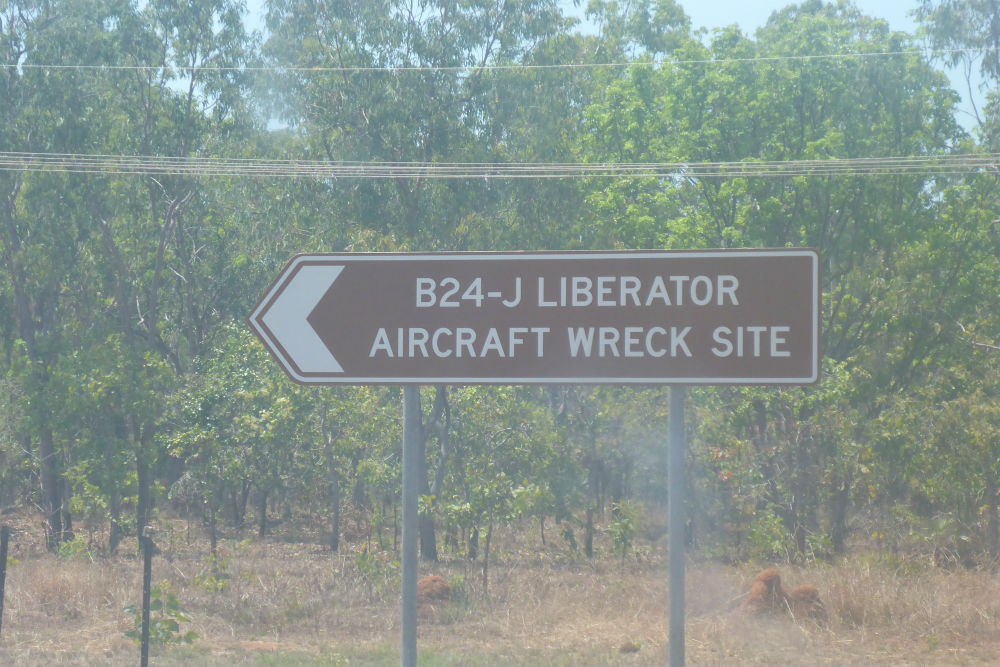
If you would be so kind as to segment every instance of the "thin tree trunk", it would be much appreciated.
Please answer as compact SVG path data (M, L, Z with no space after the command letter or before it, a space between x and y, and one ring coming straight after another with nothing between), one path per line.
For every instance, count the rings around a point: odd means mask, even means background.
M484 597L488 595L488 585L489 581L488 576L490 550L493 527L493 518L491 514L489 521L484 549L483 578L483 591Z
M586 558L592 558L594 554L593 546L594 538L594 516L599 507L599 485L600 469L596 453L596 438L591 434L590 443L590 454L588 458L588 507L586 511L585 541L584 550Z
M68 480L63 477L61 480L61 502L62 524L62 541L68 541L74 539L74 534L72 522L72 517L69 505L71 496Z
M336 553L339 549L340 521L340 509L341 493L339 475L333 474L331 480L331 499L332 521L330 540L330 547L332 552Z
M218 540L217 525L217 511L214 509L210 509L208 518L209 522L210 552L213 557L217 555L217 544Z
M268 494L264 491L261 491L259 497L259 503L258 507L259 517L259 537L264 538L267 533L267 498Z
M39 452L41 456L40 471L43 494L45 501L44 509L47 517L48 527L47 546L50 551L56 551L63 535L62 512L62 504L60 494L61 486L58 473L52 432L50 427L45 427L40 430Z
M120 496L117 490L113 490L110 498L109 507L110 520L108 548L109 553L114 554L122 539L121 528L121 517Z
M479 529L477 524L471 530L469 535L467 556L470 561L474 561L478 558L479 544Z
M399 547L398 541L399 537L398 506L394 501L393 503L393 553L397 552Z
M438 558L437 553L434 519L431 507L426 507L427 511L419 512L418 525L421 561L436 562ZM418 491L421 496L430 496L430 490L426 460L426 428L421 424L421 432L415 440L417 447L416 457L419 468L419 482Z
M586 510L585 538L584 552L587 558L593 558L594 524L594 509L591 507Z
M436 530L434 516L434 507L442 485L449 448L448 432L449 428L449 411L446 387L437 385L433 407L426 423L421 424L421 433L418 439L419 444L420 484L419 493L432 499L419 518L419 528L421 560L435 562L439 559L436 544ZM436 434L440 443L440 447L433 486L429 483L426 459L426 442L432 431Z
M429 510L421 513L419 517L420 549L421 559L430 562L436 562L438 559L436 544L435 525L434 518Z
M847 532L847 520L850 492L850 484L846 481L837 480L832 500L831 523L830 531L832 546L834 553L839 555L845 552Z
M246 507L249 496L250 486L247 482L243 482L240 492L233 491L231 495L233 515L233 522L235 527L239 528L243 526L246 513Z

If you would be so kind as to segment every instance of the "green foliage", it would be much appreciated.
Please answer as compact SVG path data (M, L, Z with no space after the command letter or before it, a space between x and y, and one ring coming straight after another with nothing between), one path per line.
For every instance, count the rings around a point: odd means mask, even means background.
M177 596L170 588L169 582L164 582L150 589L149 641L151 646L160 647L170 644L191 644L199 637L193 630L181 633L181 623L190 622L185 610L181 607ZM134 605L130 605L124 608L125 613L134 615L134 627L125 632L124 636L140 643L142 632L142 610Z
M779 517L770 506L762 510L758 510L750 524L747 538L750 549L749 557L759 561L766 562L777 560L786 561L792 552L792 546L789 540L789 533Z
M639 504L624 501L615 504L612 508L612 519L608 527L615 553L619 555L623 562L634 547L636 535L639 528L639 522L641 514Z
M690 392L690 512L697 546L726 559L829 557L858 543L1000 555L997 355L1000 305L1000 197L995 174L929 170L881 174L627 178L449 179L285 179L18 171L0 173L0 325L0 503L42 508L53 552L87 558L91 549L65 532L64 511L88 525L109 522L114 541L139 530L162 499L207 521L241 523L247 497L279 498L296 512L322 518L343 507L382 536L399 501L399 388L303 388L288 380L241 321L287 258L304 250L349 251L758 247L815 246L823 259L823 377L813 388L705 387ZM987 98L969 138L955 120L955 100L944 73L915 50L918 41L847 3L806 2L781 8L752 36L735 27L696 33L676 1L593 1L586 10L598 33L581 34L550 0L425 2L419 21L401 3L268 2L266 43L244 32L239 1L125 3L96 0L83 3L8 2L0 22L2 147L11 152L380 162L685 163L942 156L998 151L998 66L993 5L969 0L922 0L917 11L924 36L959 59L977 52ZM436 488L422 497L421 512L463 539L529 517L573 546L583 525L582 552L592 552L595 516L613 507L609 535L623 559L642 534L631 508L663 502L665 401L662 387L450 387L448 418L433 426L425 467ZM210 591L226 588L225 560L208 560L199 576ZM373 589L391 579L392 561L357 562ZM257 82L257 54L274 69ZM27 67L84 63L95 69Z
M460 607L466 607L470 604L470 600L468 588L465 576L459 573L455 573L450 575L447 581L450 591L451 601L456 605Z
M229 589L232 577L228 570L228 563L226 559L216 555L210 554L202 559L203 566L195 576L194 581L197 585L212 593L221 593Z
M354 558L354 563L359 573L361 581L367 587L370 600L375 601L376 593L380 594L388 587L395 587L398 583L400 572L400 562L387 552L375 551L364 549Z
M93 560L96 555L93 550L84 537L80 535L76 535L73 539L63 541L58 545L57 554L60 558L67 559L82 559Z

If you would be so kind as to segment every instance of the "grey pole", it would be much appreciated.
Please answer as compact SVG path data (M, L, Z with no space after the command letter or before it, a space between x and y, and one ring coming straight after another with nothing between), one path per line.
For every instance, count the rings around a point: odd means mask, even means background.
M419 452L417 438L421 437L422 417L420 409L419 385L405 385L403 389L403 409L404 415L402 453L402 550L401 558L402 572L401 617L401 667L417 667L417 579L418 515L418 475L420 467L415 455Z
M140 667L148 667L148 662L150 635L151 564L153 555L153 541L150 535L150 527L148 526L143 529L139 540L142 547L143 569L141 619L140 646Z
M4 599L5 583L9 544L9 539L11 534L11 530L9 526L5 524L0 529L0 628L2 628L2 624L4 604Z
M671 385L669 395L668 432L668 528L669 632L669 667L683 667L685 663L685 516L684 508L685 488L685 437L684 420L685 386Z

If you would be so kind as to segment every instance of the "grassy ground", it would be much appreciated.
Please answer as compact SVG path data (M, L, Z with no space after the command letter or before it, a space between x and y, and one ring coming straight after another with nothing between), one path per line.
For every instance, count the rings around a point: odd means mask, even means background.
M167 644L153 650L151 665L398 665L398 566L386 551L363 555L357 542L337 556L289 533L262 541L234 538L221 541L218 560L207 559L203 541L187 542L185 522L162 525L152 580L175 595L189 620L179 623L180 634L192 630L199 636L190 644ZM740 664L996 664L1000 653L1000 578L994 572L939 569L923 562L889 563L872 557L829 565L780 568L786 586L808 583L819 588L831 619L825 625L789 618L750 618L738 608L758 566L733 567L692 561L687 573L687 660L691 665ZM453 601L422 608L419 635L420 662L429 665L649 665L667 663L667 583L661 547L650 547L625 563L610 556L592 561L568 557L563 547L542 548L513 533L502 536L488 594L483 591L480 566L457 558L421 567L421 574L438 573L453 584ZM113 558L90 553L82 543L60 556L45 554L27 532L14 536L0 644L0 665L137 665L138 645L123 635L135 625L135 615L123 609L138 602L142 567L130 541Z

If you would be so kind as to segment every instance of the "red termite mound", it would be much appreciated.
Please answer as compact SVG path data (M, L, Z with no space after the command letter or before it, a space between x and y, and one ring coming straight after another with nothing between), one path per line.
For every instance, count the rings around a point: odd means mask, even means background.
M417 585L417 599L419 605L427 605L442 601L449 600L451 596L451 590L449 585L441 576L435 575L428 575L418 580Z
M789 613L796 618L809 618L820 620L826 620L826 610L816 588L808 585L799 586L788 592L782 587L779 572L773 568L768 568L757 574L751 582L749 594L743 605L743 610L756 614L780 614Z
M801 585L791 590L788 595L792 613L796 618L812 618L818 620L826 620L827 614L824 604L820 598L818 590L814 587L806 585Z
M787 595L782 586L780 576L777 570L773 568L768 568L757 574L751 582L750 590L747 598L743 605L744 610L757 614L766 613L776 613L785 611L787 607Z

